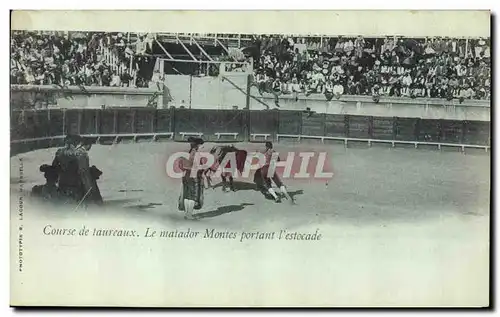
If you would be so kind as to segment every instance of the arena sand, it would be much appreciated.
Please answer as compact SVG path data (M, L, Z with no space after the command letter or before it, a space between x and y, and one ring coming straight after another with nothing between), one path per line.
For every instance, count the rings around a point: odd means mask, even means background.
M24 273L13 277L14 288L31 304L168 306L283 305L303 306L314 305L362 306L381 305L487 305L488 282L490 157L484 153L466 154L428 150L375 148L359 149L333 145L313 145L317 151L329 150L335 177L328 183L313 181L285 181L297 200L295 207L285 202L278 204L266 199L247 184L240 184L237 192L223 193L221 187L206 190L203 219L188 222L176 209L180 183L167 178L164 166L167 153L186 149L186 144L165 142L93 146L89 160L104 172L98 183L106 203L101 209L54 207L24 198ZM162 230L194 231L265 232L281 231L308 233L321 232L321 241L197 239L142 238L147 228ZM44 149L11 157L11 218L13 228L18 225L19 173L22 158L24 190L29 191L33 185L45 183L43 176L38 170L39 165L51 162L56 149ZM49 224L54 227L135 229L142 237L59 237L43 235L43 228ZM276 144L277 151L289 151L298 147L293 145ZM11 248L12 267L17 268L17 248ZM239 148L254 149L262 145L236 144ZM47 292L40 292L34 284L47 286ZM17 241L17 233L12 233L13 242Z

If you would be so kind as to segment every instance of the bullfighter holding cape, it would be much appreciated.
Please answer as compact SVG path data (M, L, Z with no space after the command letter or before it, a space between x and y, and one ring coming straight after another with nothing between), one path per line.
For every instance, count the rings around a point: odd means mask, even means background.
M57 150L55 157L52 164L53 168L57 171L58 177L59 192L66 198L78 203L85 202L88 198L88 201L92 201L96 193L96 189L94 188L95 182L91 174L91 170L89 166L89 160L87 151L79 146L83 139L77 135L68 135L65 139L65 146Z
M187 139L190 143L189 158L181 160L179 166L183 173L181 190L178 207L180 211L185 211L185 219L194 219L193 213L195 209L197 210L201 209L203 205L204 195L203 191L204 189L202 176L204 171L200 170L194 170L196 154L199 150L200 146L205 142L200 138L191 138ZM197 173L194 176L193 173Z
M33 186L32 191L32 196L40 198L47 201L57 201L59 198L59 190L57 186L58 174L56 169L51 165L44 164L39 167L40 172L44 173L44 178L46 179L46 183L43 185L37 185Z
M81 139L81 143L76 149L77 156L81 172L82 181L84 185L88 183L84 196L86 203L93 203L99 205L103 204L103 200L98 186L97 181L103 173L94 165L90 166L89 158L88 154L92 146L93 142L91 139Z
M82 199L86 192L82 180L81 175L83 171L80 169L79 162L77 155L76 146L81 142L81 138L76 135L67 135L64 141L65 145L57 150L52 165L56 170L58 174L58 184L60 193L68 199L78 202Z

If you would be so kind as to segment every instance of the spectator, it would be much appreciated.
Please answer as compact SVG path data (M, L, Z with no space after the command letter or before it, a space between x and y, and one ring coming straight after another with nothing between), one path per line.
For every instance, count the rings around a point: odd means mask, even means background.
M416 39L391 37L381 38L348 37L328 38L311 37L301 38L268 35L255 37L257 50L251 54L255 62L255 81L260 93L291 94L297 101L300 94L324 94L327 99L346 94L376 95L379 100L381 95L420 98L454 98L473 99L490 98L491 63L490 58L490 40L485 38L473 39L436 38ZM139 34L133 37L129 34L115 33L54 32L50 33L13 31L11 45L11 82L15 84L48 85L52 84L132 86L147 87L150 82L156 82L157 74L152 73L152 60L148 52L152 50L155 34ZM217 76L217 68L211 65L207 73L211 76Z
M119 75L118 75L116 71L113 71L111 81L110 86L115 87L121 87L121 79Z
M358 36L355 41L354 44L356 55L357 58L361 58L365 47L365 41L362 36Z
M340 37L326 41L311 39L307 41L309 49L302 53L296 48L291 52L290 58L281 55L272 49L264 51L260 57L261 65L265 66L268 78L261 77L259 82L260 92L272 92L271 86L265 83L279 77L286 81L295 75L304 88L303 93L307 95L321 93L330 96L328 82L342 85L344 94L370 94L374 85L378 85L376 89L379 95L402 96L406 97L447 98L457 96L458 86L463 82L469 84L479 82L484 86L488 83L489 60L485 56L489 46L487 41L476 41L481 50L474 48L477 56L469 56L466 60L460 57L466 45L465 41L447 38L409 39L387 37L381 41L359 37L354 39ZM476 96L487 95L487 87ZM473 84L474 90L479 92L478 84ZM294 95L297 99L298 95L294 90ZM450 78L454 79L449 83Z
M121 74L120 79L121 82L123 87L130 87L132 82L133 78L129 73L128 70L126 70Z
M131 60L133 58L134 54L134 52L131 45L127 45L125 49L125 56L127 60ZM142 51L141 54L143 54ZM136 48L137 50L137 47Z
M354 44L352 40L351 39L347 39L345 43L344 41L344 51L347 56L349 56L353 53L354 49Z
M34 85L35 83L35 78L32 72L32 69L28 68L25 72L25 82L30 85Z
M375 84L372 88L371 90L373 102L378 103L380 100L380 86L377 84Z
M472 99L474 96L474 92L472 88L468 85L466 84L463 88L461 92L461 97L465 99Z
M403 88L402 95L407 97L410 96L410 89L409 89L413 82L409 71L407 71L402 80L402 84Z
M295 74L294 72L293 77L291 80L291 90L294 95L296 102L298 99L298 94L301 92L301 88L298 80L296 72Z
M89 33L73 32L68 33L54 32L47 34L39 32L12 32L11 51L12 55L11 60L11 81L15 84L48 85L56 84L61 85L84 85L88 86L103 85L120 85L119 79L126 68L125 62L110 53L105 57L103 53L107 45L116 44L115 49L126 43L121 34L117 35L115 41L112 34Z
M136 43L136 54L139 55L144 55L146 52L146 42L143 41L142 36L139 36Z
M339 99L344 93L344 89L343 85L342 85L338 82L336 82L333 87L332 92L336 99Z
M151 88L156 88L160 83L161 85L161 79L160 72L158 71L154 71L153 74L152 78L149 84L150 89Z

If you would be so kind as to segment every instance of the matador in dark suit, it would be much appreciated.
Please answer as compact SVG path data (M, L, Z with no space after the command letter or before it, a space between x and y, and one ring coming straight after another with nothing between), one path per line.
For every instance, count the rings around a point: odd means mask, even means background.
M81 142L81 137L77 135L68 135L65 139L65 146L57 150L55 157L53 161L52 165L56 170L58 174L58 182L59 192L68 199L78 203L91 194L92 188L92 180L89 167L88 166L88 154L84 151L76 148Z

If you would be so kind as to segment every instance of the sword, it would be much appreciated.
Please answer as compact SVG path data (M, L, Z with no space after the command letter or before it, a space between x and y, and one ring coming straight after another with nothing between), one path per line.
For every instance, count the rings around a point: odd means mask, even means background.
M92 189L92 187L91 187L84 196L75 208L74 211L75 213L77 209L78 209L81 204L86 198Z

